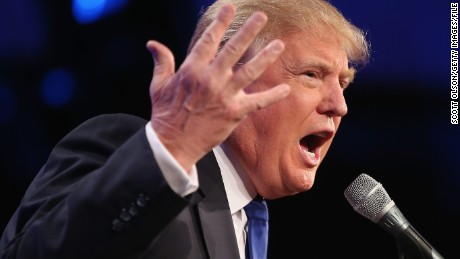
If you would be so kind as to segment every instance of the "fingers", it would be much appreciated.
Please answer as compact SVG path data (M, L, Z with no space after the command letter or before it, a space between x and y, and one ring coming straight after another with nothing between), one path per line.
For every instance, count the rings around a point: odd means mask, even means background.
M227 42L214 62L216 70L221 72L233 67L238 61L246 51L257 35L266 23L267 21L267 17L264 13L260 12L254 12L248 19L238 32Z
M283 99L289 95L290 91L290 86L286 84L281 84L265 91L249 94L247 95L242 104L242 111L244 114L248 114L252 112L257 110L262 109Z
M160 86L165 80L173 75L175 71L175 66L174 57L171 51L167 47L160 43L156 41L149 41L147 44L147 48L153 56L154 62L154 66L153 79L152 83L156 86Z
M234 6L230 4L225 4L221 9L217 15L216 19L211 23L209 27L205 30L192 49L189 55L190 59L194 62L205 62L206 65L211 62L214 58L220 43L221 38L222 38L231 22L234 16L236 11Z
M267 67L277 59L284 50L285 46L283 42L279 40L274 40L269 44L253 58L237 70L235 74L230 83L230 87L234 90L237 91L245 87L255 80L265 71Z

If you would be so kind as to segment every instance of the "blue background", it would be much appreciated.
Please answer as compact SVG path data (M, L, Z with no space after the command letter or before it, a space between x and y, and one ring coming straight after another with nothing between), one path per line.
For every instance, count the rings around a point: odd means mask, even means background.
M349 109L333 145L318 174L314 188L308 192L270 202L271 215L270 258L288 258L301 256L307 258L397 258L397 251L393 238L371 222L355 213L343 197L343 191L358 174L366 173L380 181L407 218L438 251L447 258L459 257L457 252L460 209L460 126L450 124L450 1L362 1L337 1L330 1L337 6L349 20L365 31L371 44L371 62L359 72L355 81L346 93ZM60 1L38 0L3 0L0 6L0 195L2 203L0 227L4 226L18 204L28 184L45 161L53 145L70 130L85 120L97 114L117 112L132 113L148 119L150 108L148 90L153 64L144 44L150 39L156 39L168 45L175 52L177 65L184 59L187 46L200 10L213 1L183 0L166 1L88 0Z

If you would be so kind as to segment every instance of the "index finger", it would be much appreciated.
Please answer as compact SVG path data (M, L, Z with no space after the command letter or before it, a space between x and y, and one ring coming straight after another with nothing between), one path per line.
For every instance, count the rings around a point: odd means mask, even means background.
M195 61L193 62L206 62L206 64L210 63L214 58L220 43L221 39L230 25L234 16L236 11L234 6L231 4L225 4L220 10L217 15L215 20L205 30L195 44L191 50L189 57Z

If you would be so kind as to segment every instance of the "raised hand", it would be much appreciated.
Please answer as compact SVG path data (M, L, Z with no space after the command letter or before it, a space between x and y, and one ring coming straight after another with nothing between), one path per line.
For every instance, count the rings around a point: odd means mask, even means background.
M285 84L275 86L265 91L248 94L243 90L262 74L267 67L276 60L284 49L284 44L279 40L275 40L270 43L245 64L235 71L234 66L245 52L267 21L266 15L260 12L256 12L248 19L240 30L225 45L216 56L220 41L235 15L235 8L231 5L224 5L216 18L204 32L176 73L173 54L167 47L156 41L149 41L146 46L153 56L155 65L150 90L152 106L151 122L154 129L162 142L179 163L187 171L201 158L215 146L224 141L238 124L242 120L250 113L274 103L284 98L289 94L290 88Z

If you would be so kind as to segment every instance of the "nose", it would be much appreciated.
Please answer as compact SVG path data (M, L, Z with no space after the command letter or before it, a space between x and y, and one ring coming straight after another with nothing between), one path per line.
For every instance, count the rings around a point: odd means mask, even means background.
M330 117L342 117L346 115L348 110L345 98L343 94L343 90L338 81L335 83L331 84L324 88L322 100L318 108L318 113L325 114Z

